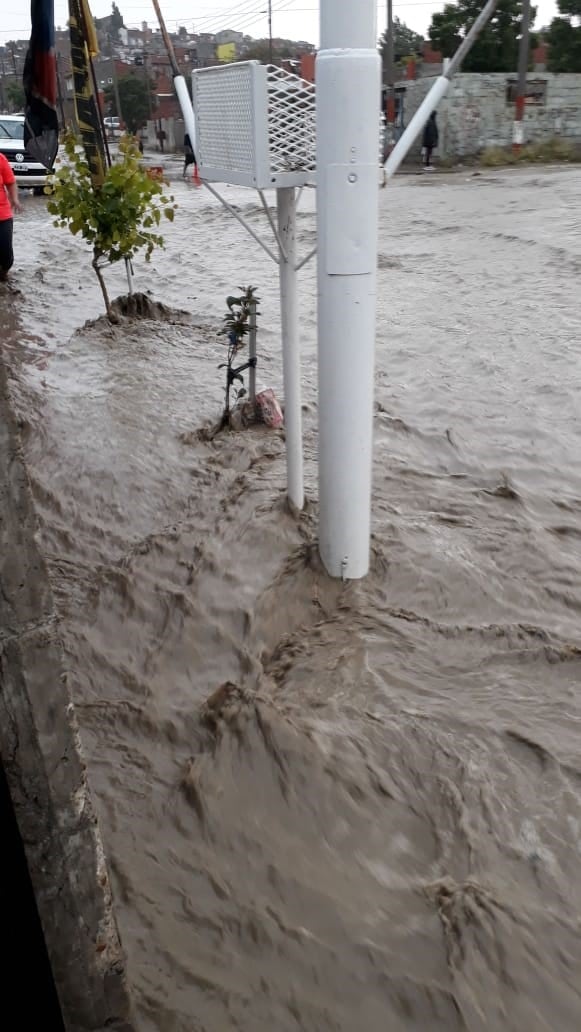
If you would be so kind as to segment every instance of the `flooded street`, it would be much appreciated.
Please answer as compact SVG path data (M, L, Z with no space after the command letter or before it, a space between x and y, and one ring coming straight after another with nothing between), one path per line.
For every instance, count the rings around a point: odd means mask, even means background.
M316 553L316 269L312 262L300 273L307 509L299 520L286 510L284 435L264 429L205 440L197 433L221 412L225 347L218 335L228 295L251 283L261 298L258 383L283 394L276 267L207 191L176 183L177 221L163 229L167 247L147 265L136 262L135 285L175 311L171 320L104 322L99 290L83 243L52 227L43 199L30 197L15 227L14 293L0 286L2 342L39 520L39 538L60 613L66 660L109 863L140 1032L484 1032L577 1032L581 1024L581 506L581 167L399 178L381 193L372 571L364 582L341 585L323 575ZM315 243L314 195L306 191L298 216L301 254ZM227 187L224 194L258 227L265 221L251 192ZM113 297L127 289L123 267L107 273Z

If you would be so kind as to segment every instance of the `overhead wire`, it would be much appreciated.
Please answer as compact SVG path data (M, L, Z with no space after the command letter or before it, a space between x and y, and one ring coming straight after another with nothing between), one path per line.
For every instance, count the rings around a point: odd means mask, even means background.
M234 31L240 31L251 26L263 18L267 16L267 11L264 6L253 12L249 12L244 18L225 18L223 22L216 23L212 23L213 30L214 34L230 27ZM272 4L272 14L288 12L293 14L296 9L292 6L297 0L286 0L282 3L277 4L276 1Z

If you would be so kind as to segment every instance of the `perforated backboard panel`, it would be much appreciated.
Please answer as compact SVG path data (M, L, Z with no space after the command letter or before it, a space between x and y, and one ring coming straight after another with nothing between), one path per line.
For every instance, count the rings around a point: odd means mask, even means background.
M315 161L315 86L274 66L265 66L255 62L242 62L223 66L198 70L193 73L193 100L196 123L196 156L201 177L209 181L230 183L265 189L271 187L298 186L314 181Z
M256 172L254 95L253 84L253 66L250 62L207 69L193 75L194 91L194 106L196 122L196 154L201 174L206 170L216 169L253 178Z

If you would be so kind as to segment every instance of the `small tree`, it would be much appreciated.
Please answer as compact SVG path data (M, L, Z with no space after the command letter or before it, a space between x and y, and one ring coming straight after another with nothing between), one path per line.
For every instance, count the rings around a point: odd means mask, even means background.
M421 53L423 41L423 37L412 30L396 16L394 19L394 58L395 64L399 64L405 60L405 58ZM379 48L384 66L386 65L388 56L388 33L386 29L380 38L379 43Z
M68 228L73 235L80 234L92 249L92 264L102 291L108 317L113 322L118 321L112 310L102 271L104 266L124 259L131 260L140 250L145 249L145 258L148 262L155 247L164 245L163 238L156 232L163 216L173 222L175 207L173 196L166 196L162 183L152 178L140 166L140 153L133 139L127 138L120 142L121 159L108 168L102 187L94 188L84 153L78 153L75 136L69 133L65 139L66 164L56 173L51 182L53 192L48 201L48 209L55 218L55 225Z
M268 40L255 40L244 52L242 60L256 60L264 64L270 63L270 45ZM273 47L273 58L279 55L275 47Z
M95 16L94 21L97 30L100 32L117 40L119 37L119 30L124 27L124 20L117 4L113 1L110 15L99 18Z
M556 0L560 16L553 19L545 38L549 46L548 61L548 71L555 72L577 73L581 71L581 0Z
M124 27L124 20L120 10L116 3L112 2L112 12L110 18L111 29L116 37L118 38L120 29Z
M255 295L255 287L238 287L241 292L240 296L230 296L226 298L228 310L224 318L224 324L222 332L227 338L228 351L226 363L222 363L218 368L226 370L225 404L221 426L228 425L230 413L230 400L231 390L237 382L241 386L236 388L235 397L237 401L246 394L242 373L256 363L256 359L251 359L245 363L235 367L234 362L245 343L250 330L250 320L253 309L259 302L259 298Z
M478 37L463 63L462 70L466 72L490 73L499 72L513 72L517 70L523 6L523 0L499 0L496 10ZM434 47L446 57L452 57L466 34L482 10L482 0L459 0L455 4L447 3L441 11L433 15L429 31L429 37ZM532 27L536 16L536 8L531 7L530 23ZM534 35L531 39L531 48L537 44Z
M119 101L122 109L122 113L116 110L116 100L114 86L110 85L105 88L105 97L109 110L114 110L118 117L122 117L128 130L132 133L136 133L146 122L155 103L155 98L152 84L150 80L145 81L134 75L121 76L118 81Z
M24 89L21 83L17 81L10 81L6 87L6 97L10 108L14 111L23 111L25 104L25 94Z

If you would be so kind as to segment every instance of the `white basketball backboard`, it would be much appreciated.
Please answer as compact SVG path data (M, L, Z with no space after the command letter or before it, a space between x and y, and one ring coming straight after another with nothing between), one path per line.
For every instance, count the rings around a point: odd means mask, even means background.
M223 182L262 189L299 186L315 182L315 86L277 67L250 61L196 70L193 74L193 101L196 129L195 152L201 178L212 182Z

